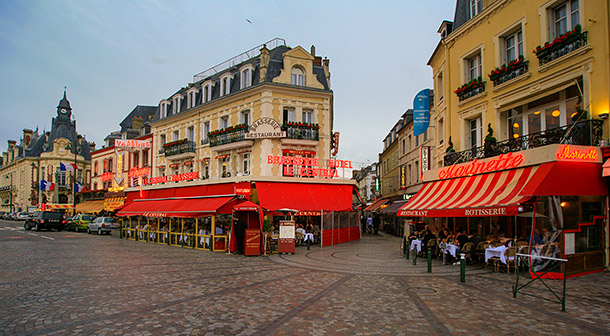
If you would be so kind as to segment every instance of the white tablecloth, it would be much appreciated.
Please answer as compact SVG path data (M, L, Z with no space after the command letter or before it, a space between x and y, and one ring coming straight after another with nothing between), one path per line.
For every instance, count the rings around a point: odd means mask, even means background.
M447 243L445 247L444 252L448 252L449 253L455 258L457 258L456 254L458 247L459 246L451 244Z
M305 233L303 236L303 241L308 241L308 240L313 243L314 239L313 233Z
M485 262L487 262L489 258L494 257L499 257L501 262L505 264L506 264L506 258L504 254L504 251L508 248L503 245L493 248L487 248L485 251ZM511 261L514 257L510 257Z
M417 249L417 252L421 252L421 240L415 240L417 239L411 241L410 251L411 250Z

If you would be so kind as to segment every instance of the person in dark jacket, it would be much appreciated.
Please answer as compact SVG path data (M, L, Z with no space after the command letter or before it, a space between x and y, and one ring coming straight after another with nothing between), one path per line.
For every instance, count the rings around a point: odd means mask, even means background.
M375 214L373 220L373 226L374 234L377 235L378 233L379 228L380 224L380 218L379 214Z

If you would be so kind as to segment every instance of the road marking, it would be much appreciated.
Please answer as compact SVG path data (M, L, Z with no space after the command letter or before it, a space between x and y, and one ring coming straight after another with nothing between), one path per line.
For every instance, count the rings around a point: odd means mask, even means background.
M51 240L55 240L56 239L49 237L45 236L41 236L39 237Z
M5 237L3 238L10 239L21 239L26 237L20 236L16 236L14 237Z
M61 237L68 238L72 238L77 236L74 235L62 235Z

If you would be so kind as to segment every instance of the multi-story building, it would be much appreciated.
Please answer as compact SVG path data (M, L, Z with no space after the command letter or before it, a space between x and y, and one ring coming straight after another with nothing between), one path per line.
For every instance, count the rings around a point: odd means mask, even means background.
M424 175L424 188L401 210L402 215L424 218L431 224L449 226L450 230L463 229L469 233L498 238L531 239L532 221L537 221L536 230L551 233L550 245L542 251L548 255L568 258L568 273L599 270L604 264L603 232L608 190L601 174L602 152L599 147L608 134L609 90L609 61L608 2L604 0L556 0L546 1L512 0L457 0L454 21L443 21L439 31L442 38L428 63L433 69L435 92L435 112L431 118L436 130L436 152L433 156L437 168Z
M24 129L23 136L18 143L14 140L8 140L8 150L3 153L2 165L0 169L0 196L2 200L2 210L7 211L27 211L37 207L44 203L49 208L72 209L73 205L82 201L82 191L89 187L91 175L90 168L90 150L94 149L95 144L87 142L85 138L76 132L76 122L73 118L71 107L65 92L57 107L57 116L52 119L51 130L41 134L36 130Z
M354 170L353 174L354 174L353 178L356 182L358 186L359 193L364 203L372 203L375 199L377 194L376 190L377 172L377 165L378 164L374 163L366 167L361 168L360 170Z
M144 215L153 218L158 211L166 217L194 217L197 209L191 213L171 211L162 204L153 211L144 211L144 203L134 199L155 199L171 196L207 197L222 195L236 195L261 205L275 225L280 218L275 211L282 209L296 213L303 224L314 221L320 222L321 213L342 210L351 210L354 182L340 177L346 175L343 170L353 168L350 161L334 160L331 156L331 137L333 129L333 93L330 87L329 60L316 55L314 46L309 52L299 46L293 48L286 46L282 39L274 39L194 76L193 82L160 101L154 119L150 124L153 137L153 166L152 177L144 180L140 191L128 192L127 200L130 204L121 210L120 215ZM332 243L332 235L327 240Z
M112 211L125 202L125 188L141 185L143 179L152 177L152 147L153 137L149 123L153 120L157 106L144 106L138 105L128 114L120 124L121 129L112 133L106 137L104 147L91 153L92 176L91 183L91 190L84 194L87 202L76 209L83 212L93 212L97 213L104 210Z

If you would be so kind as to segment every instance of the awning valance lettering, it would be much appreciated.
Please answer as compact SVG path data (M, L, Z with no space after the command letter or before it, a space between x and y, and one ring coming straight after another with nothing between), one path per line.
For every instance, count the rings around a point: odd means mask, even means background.
M229 204L237 197L234 195L221 195L217 196L191 197L154 199L138 199L124 206L117 214L119 216L135 216L158 217L175 217L190 218L208 216L217 213L231 213L232 209Z

